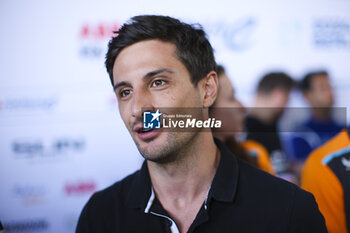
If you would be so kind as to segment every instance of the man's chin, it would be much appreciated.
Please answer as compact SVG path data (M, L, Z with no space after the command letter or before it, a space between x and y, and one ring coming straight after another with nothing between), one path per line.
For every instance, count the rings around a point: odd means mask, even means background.
M140 153L146 160L161 164L169 163L169 162L173 161L173 156L169 155L172 154L170 148L172 147L168 144L170 143L167 137L166 133L162 132L162 134L150 140L145 141L138 138L135 141L135 137L134 140Z
M134 136L137 136L133 138L136 145L141 154L147 153L157 149L158 148L159 148L166 143L164 142L162 142L162 136L164 135L159 135L156 137L145 140L140 139L137 135Z
M141 155L147 160L158 163L164 163L166 159L164 158L168 157L164 155L164 149L157 145L151 146L148 145L144 146L138 145L138 149Z

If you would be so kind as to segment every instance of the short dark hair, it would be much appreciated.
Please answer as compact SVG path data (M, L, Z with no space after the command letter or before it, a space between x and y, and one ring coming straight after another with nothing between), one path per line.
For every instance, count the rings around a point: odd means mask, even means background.
M279 88L283 89L288 92L294 87L295 83L293 79L285 73L281 72L272 72L263 76L259 82L257 88L258 93L268 94L275 90L275 89Z
M311 83L314 78L321 75L326 75L328 78L328 72L324 70L319 70L321 71L315 71L307 73L302 79L299 83L299 88L302 92L306 92L310 90L311 88Z
M140 15L132 18L127 22L117 31L118 35L114 37L109 41L105 64L113 86L113 68L115 60L122 49L135 43L146 40L157 39L166 42L172 42L176 47L176 54L180 61L185 65L191 76L191 82L195 85L211 71L215 70L216 66L213 49L208 40L205 33L200 25L190 25L182 22L177 19L166 16L152 15Z

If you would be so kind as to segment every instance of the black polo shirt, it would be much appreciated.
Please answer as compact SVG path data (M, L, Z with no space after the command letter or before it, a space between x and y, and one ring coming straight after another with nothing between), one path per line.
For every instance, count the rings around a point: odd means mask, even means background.
M276 232L317 233L327 232L324 219L320 212L313 196L295 185L263 172L236 158L219 140L215 141L221 152L220 162L212 184L207 197L197 215L188 232L204 233L209 232L238 232L242 233L265 232L272 233ZM118 182L106 189L95 193L90 199L82 211L76 230L77 233L142 232L179 232L176 224L162 207L153 192L146 161L140 170Z

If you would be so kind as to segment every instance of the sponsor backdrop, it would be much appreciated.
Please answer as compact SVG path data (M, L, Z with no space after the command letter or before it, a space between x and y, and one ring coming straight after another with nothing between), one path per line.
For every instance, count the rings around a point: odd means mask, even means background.
M297 79L305 72L313 69L322 68L329 70L336 92L337 106L348 107L350 84L350 0L290 1L255 0L243 1L146 1L140 0L118 1L107 0L95 1L66 1L2 0L0 4L0 109L0 219L8 232L46 232L50 233L73 232L80 212L84 204L93 193L111 184L139 167L142 160L119 116L117 104L104 67L104 57L108 40L112 32L131 16L138 14L164 14L174 16L191 23L201 23L208 34L213 45L218 62L224 64L237 90L237 94L247 106L251 106L252 96L257 81L266 71L283 70ZM306 106L296 93L291 101L290 106Z

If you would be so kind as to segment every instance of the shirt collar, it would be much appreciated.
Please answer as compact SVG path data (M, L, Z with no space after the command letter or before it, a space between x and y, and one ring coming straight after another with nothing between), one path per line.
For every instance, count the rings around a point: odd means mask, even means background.
M127 197L127 206L131 207L132 208L138 208L145 209L146 206L148 202L152 192L151 180L150 179L148 168L146 160L145 160L141 168L137 173L136 171L135 177L132 182L130 190Z
M236 192L238 180L238 176L239 170L237 159L222 142L215 138L214 137L215 142L219 149L221 154L220 159L219 165L213 180L207 199L209 202L212 198L219 201L228 202L232 202L234 198ZM135 178L132 182L130 191L127 198L127 205L133 208L138 208L145 209L150 198L152 193L152 188L147 163L145 160L140 170L135 174Z

